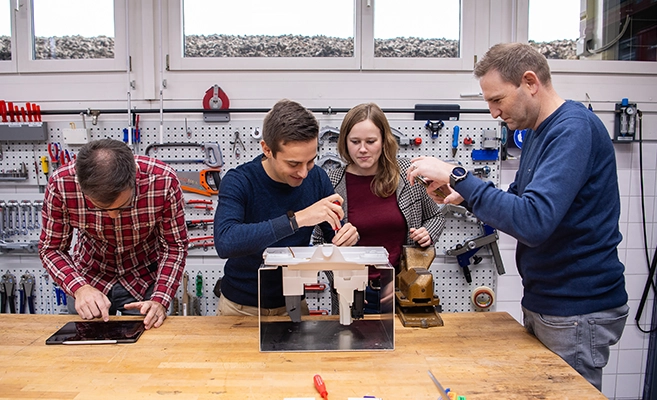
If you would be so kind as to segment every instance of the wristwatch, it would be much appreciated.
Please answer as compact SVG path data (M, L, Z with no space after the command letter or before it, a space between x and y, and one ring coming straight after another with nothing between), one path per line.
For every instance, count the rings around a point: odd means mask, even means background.
M452 171L450 175L450 185L453 189L455 186L455 184L463 180L467 177L467 170L461 166L457 166L452 169Z
M294 211L290 210L291 211L287 211L287 216L289 219L290 224L294 232L295 231L296 232L299 228Z

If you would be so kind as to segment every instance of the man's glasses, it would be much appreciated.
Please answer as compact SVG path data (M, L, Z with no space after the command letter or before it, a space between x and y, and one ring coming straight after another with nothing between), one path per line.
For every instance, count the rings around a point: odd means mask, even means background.
M98 206L88 197L86 197L86 207L88 211L100 212L101 211L109 212L112 211L122 211L131 209L134 207L136 196L136 191L133 187L133 193L130 199L127 203L121 206L113 208L106 208Z

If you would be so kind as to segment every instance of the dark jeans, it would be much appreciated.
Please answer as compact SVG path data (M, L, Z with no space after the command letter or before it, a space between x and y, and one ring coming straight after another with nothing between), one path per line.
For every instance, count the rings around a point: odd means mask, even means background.
M107 295L107 296L111 303L109 314L112 315L116 315L117 311L120 311L122 315L140 315L139 310L127 310L123 307L126 304L139 301L127 291L124 286L117 282L110 290ZM75 299L71 296L67 296L67 307L70 314L77 314L75 307ZM144 297L145 300L149 300L154 289L154 284L151 284L148 289Z

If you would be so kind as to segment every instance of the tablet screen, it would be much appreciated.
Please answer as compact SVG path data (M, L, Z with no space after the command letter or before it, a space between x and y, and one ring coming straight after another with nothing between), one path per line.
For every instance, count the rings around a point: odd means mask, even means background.
M69 322L61 328L46 340L46 344L103 344L126 343L133 343L137 341L145 329L143 320L132 320L128 321L73 321Z

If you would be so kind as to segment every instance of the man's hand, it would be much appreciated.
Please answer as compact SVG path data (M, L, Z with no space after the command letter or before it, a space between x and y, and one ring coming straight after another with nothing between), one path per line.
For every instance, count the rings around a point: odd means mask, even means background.
M339 229L335 234L332 243L337 246L351 246L356 245L359 239L359 235L357 229L351 223L347 223Z
M432 240L428 230L424 227L417 228L419 229L413 228L410 229L410 237L413 241L417 242L419 246L423 247L427 247L432 244Z
M74 293L75 303L75 308L79 316L83 319L87 320L97 318L102 318L105 322L109 321L109 311L111 303L107 297L100 291L88 284L83 286Z
M459 193L454 190L448 185L444 185L440 187L436 188L437 184L432 182L427 188L427 193L436 203L441 204L451 204L458 205L462 203L464 199Z
M157 328L161 326L166 318L167 312L163 305L157 302L149 300L145 300L145 301L129 303L124 305L125 309L133 310L138 309L141 315L145 315L144 321L145 329L149 329L153 327Z
M341 221L344 217L344 212L340 204L342 204L343 200L341 196L337 194L332 195L327 197L302 210L295 212L296 220L299 227L314 226L326 221L333 227L336 231L341 228Z
M426 181L435 182L439 187L445 185L449 184L451 171L455 166L454 164L450 164L433 157L419 157L412 160L411 166L407 172L407 178L411 184L415 184L415 177L419 175L425 178Z

